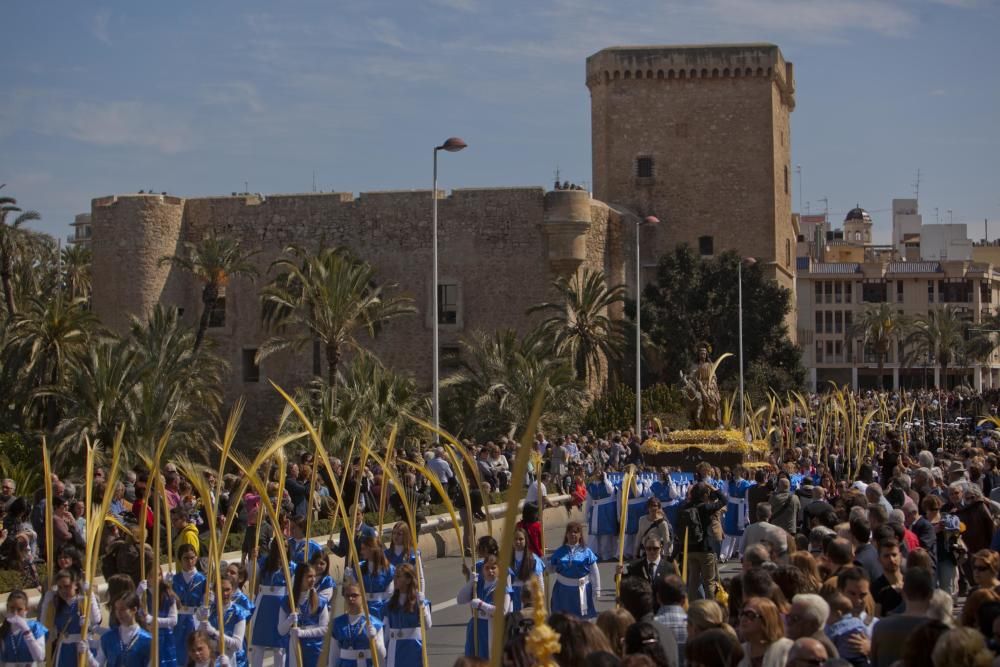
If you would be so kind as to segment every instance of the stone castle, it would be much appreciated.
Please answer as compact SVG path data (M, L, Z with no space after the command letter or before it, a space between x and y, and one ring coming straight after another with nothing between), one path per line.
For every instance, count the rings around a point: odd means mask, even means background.
M439 316L442 352L457 351L459 339L475 330L529 329L534 323L525 313L530 306L553 298L552 279L587 268L604 270L610 284L625 283L635 292L635 233L641 233L643 283L653 278L658 257L685 242L708 257L730 249L757 259L777 282L794 291L796 226L791 212L789 115L795 106L792 67L774 44L735 45L623 47L607 48L586 59L586 82L592 98L593 192L538 187L465 189L434 193L439 199ZM343 245L374 265L381 280L396 282L415 302L419 315L390 323L370 346L389 367L413 374L421 385L429 386L432 372L431 191L226 196L188 199L160 194L116 195L92 200L93 309L110 328L123 331L132 315L146 316L157 303L176 305L193 326L201 313L200 286L187 273L158 261L211 231L239 239L245 247L262 251L256 258L262 277L254 284L238 278L230 283L207 332L231 367L228 395L248 397L247 416L274 414L274 394L266 378L290 389L312 378L315 359L276 354L255 367L252 356L268 334L262 329L257 288L266 281L266 269L287 245ZM638 226L638 221L655 214L661 224ZM788 330L795 332L793 312Z

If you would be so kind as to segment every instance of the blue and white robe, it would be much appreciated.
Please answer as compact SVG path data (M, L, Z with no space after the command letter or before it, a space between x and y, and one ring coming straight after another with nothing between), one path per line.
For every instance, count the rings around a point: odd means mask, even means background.
M223 610L223 616L225 652L231 667L247 667L248 663L247 655L246 626L251 615L245 608L234 600L229 603ZM209 613L209 624L218 632L218 613L214 602Z
M13 664L35 664L35 660L31 653L30 642L40 649L44 660L45 652L45 643L48 631L41 623L35 620L27 620L28 631L17 631L12 628L0 645L0 664L4 665Z
M620 517L623 503L627 503L625 534L625 553L634 553L639 521L642 516L647 514L647 504L651 495L650 491L642 482L637 480L635 488L629 491L627 501L625 494L619 489L619 500L618 511Z
M313 540L308 540L308 548L306 539L288 538L288 551L291 555L291 560L298 564L309 562L318 553L323 553L323 548L320 544Z
M419 550L411 550L409 556L405 555L400 547L400 552L397 554L397 547L391 545L384 550L385 555L390 564L396 567L404 563L408 563L414 567L417 571L418 579L418 585L423 591L423 586L425 579Z
M431 629L432 623L430 601L424 600L413 613L405 611L405 601L401 595L400 608L394 609L388 604L384 610L383 631L387 645L386 667L405 667L422 664L423 630ZM424 627L422 631L419 616L422 610L424 618Z
M587 487L586 515L590 534L597 536L608 535L617 537L619 526L619 516L617 511L616 490L606 476L602 480L589 483Z
M54 615L54 627L49 629L54 635L57 667L77 667L79 659L77 645L81 640L82 625L79 598L75 598L70 602L65 604ZM91 593L89 597L91 604L89 626L94 629L100 625L101 617L100 609L95 596ZM59 598L55 597L50 604L59 605Z
M249 644L261 648L284 650L287 646L287 637L282 637L277 630L280 607L287 594L285 577L280 569L273 572L263 572L263 560L258 567L261 572L258 593L254 603L254 612ZM294 578L294 568L291 574Z
M373 666L372 653L372 644L381 657L385 655L384 640L381 621L377 618L368 618L362 615L352 617L348 614L342 614L334 620L331 633L330 667L369 667ZM373 640L368 637L366 623L370 623L376 632L376 636Z
M480 609L476 610L467 625L465 652L466 656L482 658L489 661L489 651L493 627L493 619L497 613L504 615L512 609L511 596L512 589L508 586L501 600L495 600L496 582L486 582L483 577L478 576L469 580L457 596L457 603L462 604L467 604L475 598L481 601Z
M290 636L291 625L288 616L289 599L286 597L282 604L278 625L279 632L288 639L289 646L286 652L286 667L298 666L305 667L318 667L320 655L322 651L325 636L329 626L329 608L325 601L320 598L316 610L312 612L309 596L303 596L306 598L299 603L296 610L298 617L298 640ZM301 655L301 663L297 663L295 641L298 645L298 650Z
M586 547L562 545L550 557L550 568L556 573L556 579L552 589L550 608L551 613L562 612L585 618L596 618L595 594L600 588L600 575L597 565L598 559L596 554Z
M317 578L314 588L320 598L326 602L329 606L336 592L336 583L330 575L323 575Z
M173 632L176 659L178 664L187 665L187 643L188 637L196 628L197 622L194 615L198 607L204 603L205 597L206 578L202 573L195 571L188 582L183 573L173 574L172 587L177 598L177 604L178 620Z
M176 646L174 636L174 631L179 620L176 600L172 598L161 596L160 609L156 614L158 618L157 622L158 630L158 659L160 667L177 667ZM146 590L146 606L148 613L152 614L153 592Z
M529 550L525 549L524 551L514 551L512 565L509 571L509 579L512 589L512 599L513 611L520 611L523 606L522 599L522 594L526 591L529 582L518 578L518 573L520 572L523 560L526 556L534 561L532 577L536 578L544 594L544 581L543 577L545 569L545 562L535 554Z
M109 667L149 667L151 654L152 640L150 633L136 626L133 633L126 642L122 637L120 628L115 627L109 630L102 635L100 642L100 650L96 661L92 660L90 664L97 664Z
M248 612L248 618L251 616L254 610L254 602L240 589L233 592L232 598L233 602L240 606Z
M724 532L725 536L741 537L746 526L750 521L748 511L747 492L755 483L741 478L729 481L727 490L729 497L724 523Z
M361 561L360 565L363 586L367 601L369 613L381 621L383 609L393 593L394 585L395 567L390 563L387 569L374 574L369 573L368 561ZM349 567L344 572L345 580L356 580L354 569Z

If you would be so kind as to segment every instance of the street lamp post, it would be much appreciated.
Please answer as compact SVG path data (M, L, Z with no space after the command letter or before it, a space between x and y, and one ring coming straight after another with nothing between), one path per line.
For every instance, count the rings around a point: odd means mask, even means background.
M739 358L739 403L741 434L745 433L744 382L744 361L743 338L743 310L742 287L742 266L745 264L749 267L755 264L756 260L751 257L741 259L738 265L738 336Z
M641 445L642 439L641 377L641 293L642 289L641 276L640 241L640 228L647 224L651 225L659 223L659 219L651 215L636 221L636 257L636 320L635 355L636 370L635 385L636 407L636 437Z
M432 286L432 319L433 341L433 417L435 429L434 440L439 443L440 415L439 384L439 325L438 252L438 208L437 185L437 157L439 151L456 152L466 148L467 144L461 139L456 137L450 137L442 145L434 147L433 154L432 220L433 233Z

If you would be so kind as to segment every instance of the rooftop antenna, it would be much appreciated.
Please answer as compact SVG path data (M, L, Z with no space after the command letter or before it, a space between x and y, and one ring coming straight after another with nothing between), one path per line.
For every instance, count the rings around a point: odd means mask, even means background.
M953 210L948 208L947 212L949 217L949 224L953 224Z
M317 192L316 177L316 171L314 168L312 171L312 192L315 193Z
M828 197L825 196L817 201L824 203L824 222L827 223L829 222L828 218L829 212L829 202Z
M939 224L940 223L939 214L939 208L935 206L934 210L935 214L935 224Z
M248 182L249 181L244 181L244 193L249 193Z
M796 165L796 174L798 182L799 198L799 210L802 211L803 209L802 181L802 169L801 165Z
M558 189L560 188L560 182L561 184L560 175L560 171L559 166L557 163L555 170L555 188Z
M914 197L919 200L919 192L921 177L921 171L919 167L917 170L915 183L913 183L914 193Z

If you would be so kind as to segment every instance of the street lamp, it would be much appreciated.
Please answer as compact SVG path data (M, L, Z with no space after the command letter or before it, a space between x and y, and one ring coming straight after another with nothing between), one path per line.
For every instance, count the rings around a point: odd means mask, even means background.
M738 321L739 361L739 402L741 434L745 433L744 382L744 364L743 341L743 310L742 287L742 268L745 264L748 268L756 264L756 259L751 257L741 259L738 265Z
M439 443L440 415L439 384L439 325L438 252L438 208L437 185L437 157L439 151L458 152L468 146L462 139L455 137L450 137L442 145L434 147L433 154L432 222L433 232L432 288L433 348L433 416L435 429L434 440Z
M642 419L641 396L641 293L642 289L641 276L640 243L640 228L644 225L653 225L661 222L654 216L650 215L641 220L636 219L636 303L636 336L635 340L636 366L635 388L636 404L636 437L640 444L642 443Z

